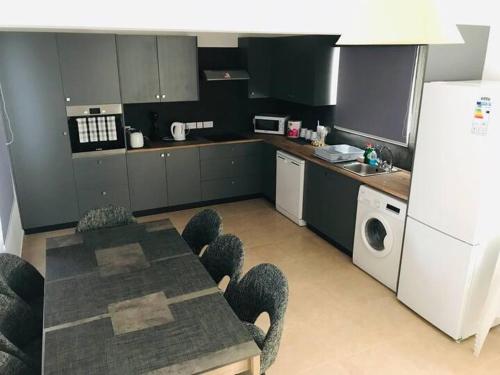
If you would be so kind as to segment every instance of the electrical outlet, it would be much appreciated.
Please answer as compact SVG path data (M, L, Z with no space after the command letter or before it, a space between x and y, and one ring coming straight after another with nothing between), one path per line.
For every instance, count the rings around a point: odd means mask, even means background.
M213 128L214 126L214 122L212 121L204 121L203 123L203 127L206 128Z
M197 123L195 122L189 122L186 124L188 129L196 129L197 127Z
M198 122L196 123L197 125L198 130L199 129L203 128L203 122Z

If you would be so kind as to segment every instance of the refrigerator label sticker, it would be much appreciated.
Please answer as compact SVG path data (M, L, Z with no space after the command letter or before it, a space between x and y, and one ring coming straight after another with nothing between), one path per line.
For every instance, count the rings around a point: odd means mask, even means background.
M482 97L476 101L472 124L471 132L476 135L482 136L486 136L488 131L490 113L491 111L491 99L488 97Z

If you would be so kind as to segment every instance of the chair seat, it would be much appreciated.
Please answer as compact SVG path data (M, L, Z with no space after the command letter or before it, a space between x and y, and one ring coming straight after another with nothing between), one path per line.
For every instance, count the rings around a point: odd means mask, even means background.
M265 337L266 335L262 329L254 324L246 322L242 322L252 336L258 347L262 350L262 349L264 345Z

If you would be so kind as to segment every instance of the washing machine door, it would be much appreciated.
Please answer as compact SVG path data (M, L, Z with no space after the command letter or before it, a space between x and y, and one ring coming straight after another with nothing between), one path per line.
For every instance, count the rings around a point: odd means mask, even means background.
M367 249L372 252L373 255L379 257L385 257L391 253L393 246L393 234L391 229L384 217L376 213L372 213L366 217L362 224L361 231L363 241Z

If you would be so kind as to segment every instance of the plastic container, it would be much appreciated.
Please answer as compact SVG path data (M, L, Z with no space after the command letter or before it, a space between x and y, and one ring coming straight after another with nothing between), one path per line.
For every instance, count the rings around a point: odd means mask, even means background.
M335 163L355 160L364 154L364 150L360 149L356 147L345 144L340 144L338 145L333 145L315 148L314 153L315 156L332 163Z

